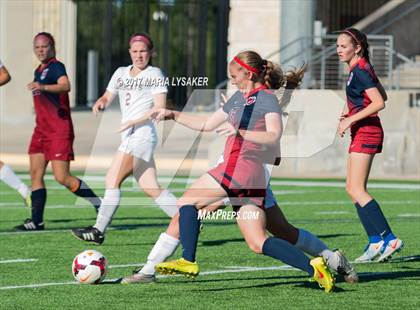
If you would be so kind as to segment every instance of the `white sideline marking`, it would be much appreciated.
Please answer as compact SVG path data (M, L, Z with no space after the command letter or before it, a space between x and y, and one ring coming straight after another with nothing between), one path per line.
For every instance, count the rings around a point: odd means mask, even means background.
M399 217L420 217L420 213L405 213L403 214L396 215Z
M244 266L232 269L222 270L216 270L204 272L200 272L200 276L205 275L211 275L229 273L252 272L256 271L275 270L297 270L291 266L285 265L280 266L262 267L248 267ZM35 288L51 286L70 285L76 285L80 283L73 281L71 282L58 282L46 283L34 284L24 285L8 286L4 286L0 287L0 290L18 289L31 288ZM156 278L164 278L169 277L168 275L160 276L160 275ZM105 281L115 281L120 278L116 278L114 279L108 279ZM120 265L115 265L118 266Z
M282 202L281 200L277 200L280 207L283 205L351 205L353 204L349 201L345 200L341 201L305 201L301 202L297 201L286 201ZM418 201L414 200L410 200L404 201L405 200L401 200L399 201L381 201L380 204L383 205L393 204L397 205L412 204L419 204L420 206L420 200Z
M345 188L345 182L338 182L316 181L282 181L274 180L270 181L271 185L295 186L310 187L336 187ZM420 184L416 184L394 183L385 183L369 182L368 188L389 189L413 189L420 190Z
M309 187L338 187L345 188L345 182L339 181L302 181L298 180L294 181L290 181L272 180L270 183L273 185L296 186ZM394 182L395 183L388 183L370 182L368 186L370 188L395 189L415 189L420 190L420 184L410 184ZM192 179L180 177L173 178L165 177L158 177L159 182L164 183L169 183L174 182L184 184L189 184L195 181L196 178ZM96 175L86 175L81 177L86 181L99 181L104 182L105 177ZM21 179L29 180L30 176L26 174L18 174ZM44 180L54 180L54 176L50 175L46 175Z
M37 259L15 259L11 260L0 260L0 264L15 263L19 263L34 262L39 260Z
M147 198L141 197L137 197L133 197L124 199L120 205L124 208L158 208L155 203L151 201ZM277 199L279 206L294 205L349 205L353 204L350 201L346 200L339 201L335 200L331 201L282 201L281 199ZM409 205L416 204L420 205L420 200L400 200L396 201L381 201L380 204L383 205ZM2 210L13 209L28 209L23 206L23 203L15 202L0 202L0 207ZM48 209L53 209L92 208L92 206L88 204L78 205L66 205L49 205L45 207ZM132 203L128 204L132 199ZM147 201L142 201L143 198Z

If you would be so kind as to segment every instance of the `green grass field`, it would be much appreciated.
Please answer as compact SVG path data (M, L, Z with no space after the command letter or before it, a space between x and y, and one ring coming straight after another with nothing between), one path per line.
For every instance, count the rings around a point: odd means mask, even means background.
M47 183L48 199L45 215L46 230L42 232L13 232L13 226L20 224L28 215L29 211L22 206L20 196L2 183L0 187L0 309L181 309L185 308L200 309L216 308L221 309L274 309L351 309L365 309L388 308L411 309L420 308L420 182L372 182L383 186L369 190L380 203L395 233L406 242L402 252L386 263L359 264L355 266L360 275L360 284L348 284L338 277L335 293L326 294L314 284L308 283L306 273L281 267L283 263L253 253L248 249L233 221L206 221L200 237L197 257L202 274L194 280L181 277L162 277L157 283L127 286L110 281L130 274L134 266L145 262L148 253L161 232L165 230L169 219L151 203L145 207L136 206L135 202L143 194L134 190L131 183L127 182L123 196L130 205L120 206L102 247L85 244L71 236L70 229L94 224L95 211L87 206L75 206L75 197L50 179ZM356 214L342 186L324 186L303 183L293 185L277 184L272 187L284 212L293 224L311 231L319 236L332 248L341 248L351 260L360 255L366 242L366 238ZM89 248L97 249L107 257L110 265L106 283L100 285L75 285L71 272L71 263L75 255ZM93 187L102 185L101 180L86 181ZM172 188L182 189L184 185L173 183ZM385 188L390 184L398 184L401 188ZM32 259L31 261L15 262L19 259ZM327 185L338 180L327 180ZM180 255L180 248L175 256Z

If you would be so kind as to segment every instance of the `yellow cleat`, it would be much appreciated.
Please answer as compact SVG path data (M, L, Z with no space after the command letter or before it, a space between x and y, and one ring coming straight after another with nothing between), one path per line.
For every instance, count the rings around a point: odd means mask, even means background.
M29 193L24 199L24 203L26 207L31 208L32 203L31 198L31 194Z
M181 274L187 277L191 278L195 278L199 273L199 267L197 263L198 262L190 262L182 258L180 258L180 259L172 261L165 262L158 264L155 266L155 270L159 273L167 275L170 275Z
M319 285L320 287L324 289L326 293L331 293L334 288L335 280L327 267L325 262L323 258L322 257L318 257L316 258L315 258L310 261L310 265L314 268L314 274L312 279L311 277L311 281L316 281Z

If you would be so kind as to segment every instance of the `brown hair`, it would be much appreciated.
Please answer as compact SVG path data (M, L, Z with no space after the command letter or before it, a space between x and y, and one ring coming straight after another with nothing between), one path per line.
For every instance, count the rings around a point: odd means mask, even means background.
M248 50L239 53L234 59L236 58L253 70L250 70L254 74L256 81L260 82L270 89L278 89L283 86L287 89L293 89L299 86L302 79L307 66L303 65L300 69L289 71L285 74L284 74L282 69L279 65L268 60L264 59L257 53L253 51Z
M352 43L355 48L358 44L361 48L361 56L367 60L370 64L369 46L366 34L355 28L347 28L343 30L338 33L343 34L344 34L350 37Z

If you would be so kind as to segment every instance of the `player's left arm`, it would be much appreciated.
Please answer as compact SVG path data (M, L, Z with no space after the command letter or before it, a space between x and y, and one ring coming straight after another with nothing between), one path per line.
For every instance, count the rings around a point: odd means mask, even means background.
M371 103L366 107L357 113L353 115L348 118L353 123L357 121L365 118L371 115L376 113L385 108L385 102L382 95L381 94L377 87L373 87L365 90L366 94L367 94L371 101Z
M281 136L282 132L282 125L281 114L272 112L265 114L266 131L253 131L241 129L238 130L239 134L246 140L256 143L260 144L275 145L279 140Z
M70 87L70 82L67 76L66 75L62 75L57 79L57 83L55 84L42 84L36 81L28 84L27 88L31 91L41 91L58 94L59 93L66 93L70 92L71 86Z
M385 108L385 103L383 95L377 87L373 87L365 90L365 91L371 101L369 105L360 111L349 117L342 119L339 124L338 131L338 135L343 136L345 131L354 123L371 115L376 113Z

